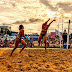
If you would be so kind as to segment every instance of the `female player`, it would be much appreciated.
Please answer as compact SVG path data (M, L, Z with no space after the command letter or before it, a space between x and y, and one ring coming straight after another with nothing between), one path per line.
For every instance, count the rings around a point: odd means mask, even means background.
M20 41L23 45L24 45L19 53L21 53L21 52L26 46L27 45L24 40L20 39L22 38L22 36L26 38L28 40L25 36L24 33L24 29L23 31L24 27L25 26L21 25L20 24L19 29L20 30L15 40L15 46L13 50L12 51L10 57L14 51L17 47Z
M47 26L47 22L51 19L47 19L49 20L47 21L46 22L42 24L42 30L39 36L38 41L39 45L37 46L40 46L40 42L43 37L43 40L45 44L45 51L47 47L46 41L47 39L47 34L46 36L47 30L53 21L54 21L56 20L51 21Z

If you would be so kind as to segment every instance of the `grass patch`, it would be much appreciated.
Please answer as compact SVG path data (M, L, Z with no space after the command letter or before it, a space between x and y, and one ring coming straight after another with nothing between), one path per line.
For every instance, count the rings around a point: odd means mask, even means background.
M44 46L35 46L33 47L28 47L31 48L44 48ZM60 47L53 47L55 48L60 48ZM0 47L1 48L6 48L4 47ZM16 47L19 48L23 48L21 47ZM11 47L11 48L15 48L13 47ZM52 47L48 47L51 48L52 48ZM61 49L62 48L64 47L61 47ZM7 48L8 48L8 47L7 46ZM27 48L27 47L26 46L26 48ZM71 46L71 48L72 48L72 47ZM9 47L9 48L10 48L10 47Z

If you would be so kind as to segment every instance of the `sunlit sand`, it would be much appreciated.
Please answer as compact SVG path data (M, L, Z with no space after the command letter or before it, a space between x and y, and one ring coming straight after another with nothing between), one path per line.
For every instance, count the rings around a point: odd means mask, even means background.
M37 49L36 48L34 49L27 49L27 48L23 50L21 54L19 53L20 49L16 49L11 57L9 56L12 50L13 49L8 48L10 49L6 48L7 49L3 48L5 49L0 49L0 72L72 72L72 49L67 49L69 50L65 49L47 49L47 51L43 50L45 49L39 49L41 48Z

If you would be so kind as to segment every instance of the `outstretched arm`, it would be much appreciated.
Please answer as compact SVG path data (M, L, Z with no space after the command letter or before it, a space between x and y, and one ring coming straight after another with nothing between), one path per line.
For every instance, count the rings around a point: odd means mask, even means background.
M53 21L57 21L55 20L52 21L48 24L50 25L46 25L49 27L52 23Z
M50 18L44 23L42 24L47 24L47 23L50 19Z

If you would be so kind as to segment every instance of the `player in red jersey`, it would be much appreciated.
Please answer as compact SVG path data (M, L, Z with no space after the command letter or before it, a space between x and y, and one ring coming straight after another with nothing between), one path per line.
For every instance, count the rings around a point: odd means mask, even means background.
M19 29L20 30L15 40L15 46L13 50L12 51L10 56L11 56L17 47L20 41L23 45L24 45L21 50L20 52L21 54L21 52L27 45L25 41L20 38L24 37L28 40L25 36L24 33L24 29L23 31L24 27L25 26L21 25L20 24Z
M44 44L45 42L45 51L47 47L46 41L47 39L47 34L46 36L47 32L47 31L52 22L56 20L52 20L47 26L47 22L51 19L49 19L44 23L42 25L42 30L39 36L38 41L39 45L37 46L40 46L40 42L43 37Z

